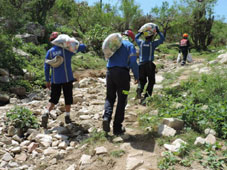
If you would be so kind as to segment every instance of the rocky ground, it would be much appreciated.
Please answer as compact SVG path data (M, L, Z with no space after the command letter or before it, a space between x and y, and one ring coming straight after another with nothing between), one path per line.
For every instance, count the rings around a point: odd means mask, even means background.
M48 130L40 128L36 130L30 128L23 138L18 137L14 128L10 126L6 126L6 112L13 108L14 105L23 106L33 111L39 120L44 108L48 102L49 96L49 91L47 90L32 93L29 98L24 99L10 98L10 104L0 107L0 164L0 170L14 169L45 170L64 170L62 169L72 170L157 170L159 160L166 148L160 146L156 143L157 138L140 129L137 119L137 115L146 111L146 107L135 103L130 97L126 110L124 125L126 128L126 134L119 137L115 136L111 133L104 139L101 127L105 96L105 70L98 71L90 70L74 73L79 81L75 82L73 91L74 97L74 103L72 106L71 116L73 123L69 125L64 125L64 101L62 97L55 110L51 111L51 118L49 119ZM157 83L153 92L157 93L166 85L164 73L182 72L177 79L168 86L176 86L181 81L187 80L189 76L195 73L209 73L210 69L209 64L200 59L194 60L194 62L182 67L178 64L163 57L157 60L155 64L162 64L163 68L159 70L156 76ZM199 164L194 163L189 167L175 167L176 170L206 170ZM136 85L131 81L131 90L135 91ZM157 111L153 111L152 114L157 114Z

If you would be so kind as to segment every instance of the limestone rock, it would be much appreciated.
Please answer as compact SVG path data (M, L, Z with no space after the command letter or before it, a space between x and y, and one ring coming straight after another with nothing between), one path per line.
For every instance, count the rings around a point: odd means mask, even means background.
M166 125L161 124L158 129L158 134L164 136L174 136L176 134L176 130Z
M163 120L163 124L164 124L176 130L180 130L183 129L184 125L184 121L181 120L176 118L164 118Z

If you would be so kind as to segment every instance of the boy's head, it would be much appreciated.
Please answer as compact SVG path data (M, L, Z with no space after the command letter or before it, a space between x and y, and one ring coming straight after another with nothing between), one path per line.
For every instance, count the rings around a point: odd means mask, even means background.
M59 33L57 32L52 32L49 38L49 41L52 41L58 37Z
M130 30L126 30L121 34L124 35L128 36L129 39L132 43L135 39L135 36L133 32Z

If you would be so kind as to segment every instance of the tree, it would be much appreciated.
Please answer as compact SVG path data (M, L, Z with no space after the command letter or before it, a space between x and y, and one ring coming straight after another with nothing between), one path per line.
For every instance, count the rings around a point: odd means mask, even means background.
M188 5L188 6L184 7L191 11L191 15L188 15L187 24L190 25L191 29L191 37L195 47L198 50L206 50L209 45L210 45L212 41L214 36L213 36L211 31L213 26L214 18L213 11L215 3L216 5L217 0L208 0L201 2L186 0L182 1Z
M135 17L141 14L141 10L139 9L139 5L136 5L134 0L122 0L121 3L120 10L122 11L125 24L124 30L125 29L129 29L130 27L130 25Z
M157 25L161 25L161 27L163 30L164 36L166 37L167 32L170 28L171 30L172 25L172 21L174 21L177 13L177 11L174 7L174 6L169 7L169 3L166 1L165 0L162 4L162 5L159 9L158 7L152 8L151 13L152 14L154 15L155 19L155 21L159 24Z

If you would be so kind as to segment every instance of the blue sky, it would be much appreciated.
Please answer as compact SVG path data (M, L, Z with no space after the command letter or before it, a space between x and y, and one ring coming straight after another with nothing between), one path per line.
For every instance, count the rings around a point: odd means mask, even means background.
M136 3L139 4L141 9L143 10L144 14L148 13L151 9L152 8L156 6L161 6L162 2L164 1L168 1L170 5L172 4L174 0L135 0ZM218 0L217 3L217 4L214 9L215 15L216 16L225 17L225 21L227 21L227 0ZM109 3L113 4L120 3L120 0L103 0L103 3ZM83 1L87 1L89 5L93 5L95 1L96 2L99 2L99 0L76 0L77 2L80 1L79 2Z

